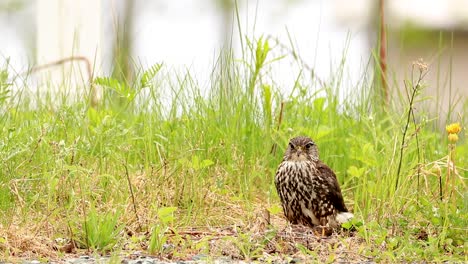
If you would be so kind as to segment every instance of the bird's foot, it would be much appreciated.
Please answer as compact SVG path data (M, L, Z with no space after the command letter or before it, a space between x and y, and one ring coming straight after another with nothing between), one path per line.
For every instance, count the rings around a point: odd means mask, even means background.
M316 226L312 228L314 234L319 237L328 237L332 235L333 233L333 229L329 227L325 226Z

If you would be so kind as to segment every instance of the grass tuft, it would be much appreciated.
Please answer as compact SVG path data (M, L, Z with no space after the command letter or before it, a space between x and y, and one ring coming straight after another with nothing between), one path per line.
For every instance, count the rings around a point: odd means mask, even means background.
M447 124L458 121L464 129L457 133L457 142L449 141L444 130L437 126L439 115L415 109L419 89L410 82L413 94L409 103L402 99L382 110L381 105L369 91L372 86L363 78L357 93L347 98L339 97L337 92L342 82L342 70L318 88L310 79L307 69L299 71L291 93L285 95L273 80L270 68L297 54L276 57L266 37L247 42L242 61L235 60L231 52L223 53L213 71L208 91L199 85L190 72L178 73L158 64L141 71L131 84L108 77L97 77L92 84L103 89L103 98L95 108L91 98L64 103L53 94L25 100L23 92L13 94L6 68L0 74L0 259L11 260L36 256L48 259L63 258L67 251L62 251L57 239L68 240L77 253L88 250L100 253L138 250L164 258L181 259L199 258L214 259L224 254L239 259L267 261L299 259L327 262L350 260L394 262L399 261L463 261L466 255L466 179L468 171L468 144L466 140L466 116L462 115L455 120L441 120ZM342 187L346 203L356 216L351 229L326 240L320 240L311 235L288 233L273 182L274 174L288 140L295 135L309 135L317 142L322 160L333 168ZM257 216L266 209L271 219ZM262 228L253 228L260 220ZM36 100L32 107L29 100Z

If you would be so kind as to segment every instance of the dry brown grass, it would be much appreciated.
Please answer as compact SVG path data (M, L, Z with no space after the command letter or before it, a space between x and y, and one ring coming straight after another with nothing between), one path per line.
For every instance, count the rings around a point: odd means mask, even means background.
M205 223L207 225L195 225L191 227L171 227L166 234L168 238L168 249L156 257L162 260L189 260L196 256L203 255L210 259L215 259L221 257L228 257L234 260L285 261L293 259L324 262L329 261L364 261L369 259L358 253L357 249L361 248L365 242L349 233L334 234L327 237L318 237L310 228L302 227L292 227L279 215L270 215L266 209L258 209L244 215L245 208L240 204L224 201L212 194L210 199L215 199L217 203L224 203L226 206L212 208L213 219L198 220L199 224ZM37 259L44 261L61 261L81 255L94 253L86 249L79 248L77 241L72 241L68 238L57 238L57 224L43 218L42 221L33 221L29 223L13 224L6 226L0 226L0 237L5 240L0 245L0 259L13 262ZM150 234L147 230L139 230L136 219L131 218L121 219L126 222L126 227L122 234L122 238L117 247L112 250L123 256L129 256L132 252L139 251L146 256ZM143 208L139 208L141 225L145 226L151 222L150 214L143 214ZM219 225L214 225L215 215L218 216ZM256 204L255 208L264 208L263 204ZM219 218L220 215L230 215L223 220ZM241 248L250 248L247 254ZM94 252L98 254L106 254L109 252ZM306 249L315 254L307 254ZM132 239L140 236L139 240ZM132 214L123 214L127 216Z

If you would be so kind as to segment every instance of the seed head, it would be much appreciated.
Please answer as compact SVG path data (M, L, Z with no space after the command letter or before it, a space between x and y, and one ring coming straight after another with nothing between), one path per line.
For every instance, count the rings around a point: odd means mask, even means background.
M419 61L414 61L413 64L413 66L417 66L421 74L422 73L428 70L428 64L424 62L422 58L421 58L419 59L417 60Z

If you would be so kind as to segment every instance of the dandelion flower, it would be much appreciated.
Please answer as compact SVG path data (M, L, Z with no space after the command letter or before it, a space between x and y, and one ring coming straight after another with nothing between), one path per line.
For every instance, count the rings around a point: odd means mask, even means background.
M458 134L461 130L461 128L460 123L456 122L458 123L453 123L447 126L446 125L446 130L448 134L453 134ZM449 136L450 139L450 135ZM458 137L457 138L458 140Z
M457 134L450 133L448 136L448 140L452 143L454 143L458 141L458 139L459 139Z

